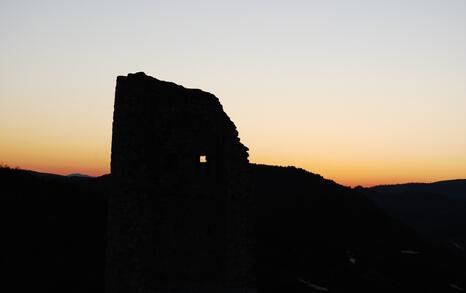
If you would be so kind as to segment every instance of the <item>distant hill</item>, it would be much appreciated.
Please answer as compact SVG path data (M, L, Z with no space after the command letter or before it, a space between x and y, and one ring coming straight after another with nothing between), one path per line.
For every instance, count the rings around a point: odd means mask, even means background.
M68 174L67 177L78 177L87 178L91 178L94 177L89 175L78 173L71 173L73 174Z
M417 183L393 185L378 186L366 189L368 197L376 204L394 217L409 225L430 239L440 242L452 249L464 252L466 245L466 179L443 181L432 183Z
M440 181L432 183L410 183L406 184L386 185L381 185L370 188L372 191L376 191L379 193L388 193L392 194L397 193L397 194L409 192L423 193L427 193L447 196L451 199L464 200L466 201L466 179L457 179L455 180Z

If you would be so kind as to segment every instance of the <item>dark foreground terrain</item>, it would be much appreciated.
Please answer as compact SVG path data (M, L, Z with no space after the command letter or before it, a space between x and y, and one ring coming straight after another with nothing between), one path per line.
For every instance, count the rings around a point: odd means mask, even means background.
M390 217L370 202L367 190L352 190L318 176L299 169L258 165L251 165L248 172L253 190L255 211L257 289L261 292L464 292L466 276L465 252L460 249L449 249L399 221L405 217L393 212ZM60 176L6 168L0 168L1 273L0 292L104 292L107 209L107 196L112 190L111 175L96 178ZM458 221L464 221L466 215L458 215ZM378 202L384 200L379 194ZM391 198L392 207L397 206ZM456 235L456 240L465 235ZM429 207L429 211L435 211L434 207Z

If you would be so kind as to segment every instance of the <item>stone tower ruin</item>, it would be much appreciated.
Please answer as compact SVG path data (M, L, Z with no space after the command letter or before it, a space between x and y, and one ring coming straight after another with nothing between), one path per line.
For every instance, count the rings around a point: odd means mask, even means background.
M253 234L248 220L252 205L249 196L247 175L248 161L248 149L241 143L235 126L224 111L218 99L212 94L196 89L187 89L176 84L159 80L141 73L118 76L115 96L111 162L111 176L117 187L109 198L109 238L107 254L107 292L216 292L246 292L254 289L254 279Z

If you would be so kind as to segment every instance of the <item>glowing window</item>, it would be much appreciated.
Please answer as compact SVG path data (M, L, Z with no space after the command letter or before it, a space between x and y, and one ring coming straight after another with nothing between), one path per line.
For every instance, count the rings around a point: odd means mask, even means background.
M207 163L207 160L206 155L200 155L199 162L202 163Z

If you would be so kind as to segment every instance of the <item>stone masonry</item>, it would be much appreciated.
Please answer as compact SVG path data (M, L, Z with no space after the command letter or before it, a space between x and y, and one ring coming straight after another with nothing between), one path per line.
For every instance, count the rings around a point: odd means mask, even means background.
M218 98L211 94L197 89L189 89L139 73L117 77L114 111L111 163L111 175L116 187L109 199L109 212L107 262L107 293L129 292L253 292L255 287L254 264L254 237L249 218L253 205L251 201L247 174L248 166L248 149L240 141L235 125L223 110Z

